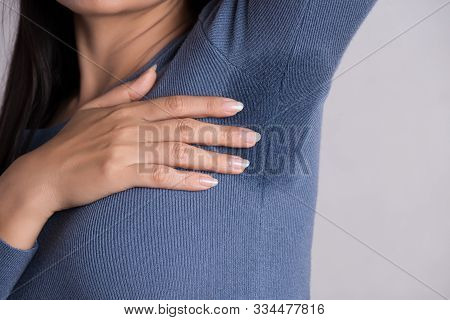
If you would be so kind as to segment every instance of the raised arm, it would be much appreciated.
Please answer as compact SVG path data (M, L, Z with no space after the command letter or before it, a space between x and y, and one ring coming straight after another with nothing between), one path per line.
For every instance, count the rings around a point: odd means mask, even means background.
M223 0L221 1L212 1L201 16L203 30L211 43L230 63L267 83L278 83L280 79L284 78L284 90L288 90L287 94L301 96L331 77L335 70L344 51L360 25L376 1L372 0L278 0L274 1L252 0Z

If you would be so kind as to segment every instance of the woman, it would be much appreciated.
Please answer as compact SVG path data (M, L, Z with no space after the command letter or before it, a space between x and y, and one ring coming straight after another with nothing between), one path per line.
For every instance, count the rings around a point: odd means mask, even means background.
M21 0L21 17L0 120L1 153L0 208L0 296L14 299L309 299L310 255L316 190L321 109L331 78L348 43L373 4L374 0L288 0L267 2L258 0L210 0L203 6L187 0L134 0L130 1L54 0L39 1ZM215 172L216 179L204 171Z

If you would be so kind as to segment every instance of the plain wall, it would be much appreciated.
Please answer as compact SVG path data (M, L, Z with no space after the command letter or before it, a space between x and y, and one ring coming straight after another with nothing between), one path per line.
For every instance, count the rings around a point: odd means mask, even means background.
M435 299L441 297L381 256L383 256L446 296L450 296L450 43L450 9L449 5L381 50L335 80L325 107L321 156L319 195L314 238L312 280L312 299ZM341 73L448 1L440 0L380 0L352 42L336 75ZM0 78L4 80L4 67L8 58L10 36L0 35ZM14 15L10 10L6 16L6 26L13 25ZM375 253L356 239L365 243L380 254ZM333 220L335 226L323 217Z
M445 296L450 296L450 4L443 9L335 80L325 107L323 128L318 203L316 210L342 228ZM318 299L439 299L438 295L317 214L313 247L312 286L312 297ZM352 42L336 75L341 73L419 21L448 0L380 0Z

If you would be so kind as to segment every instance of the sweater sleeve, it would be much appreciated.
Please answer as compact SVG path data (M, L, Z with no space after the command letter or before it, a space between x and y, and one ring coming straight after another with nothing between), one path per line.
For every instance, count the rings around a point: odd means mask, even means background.
M37 244L32 248L28 250L22 250L16 249L1 240L0 241L0 299L6 299L10 294L13 288L17 282L27 266L33 257L37 249Z
M278 0L274 1L256 0L222 0L211 2L200 16L204 33L214 47L234 66L265 82L275 79L274 84L282 82L288 95L294 92L298 96L308 92L331 78L345 50L356 31L377 0Z

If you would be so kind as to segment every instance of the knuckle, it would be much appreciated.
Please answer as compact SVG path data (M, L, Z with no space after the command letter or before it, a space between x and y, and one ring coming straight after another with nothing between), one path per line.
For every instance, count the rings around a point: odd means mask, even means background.
M124 154L125 151L123 147L118 145L112 145L107 152L107 162L111 164L113 166L117 166L121 159L123 158Z
M114 176L117 169L117 165L115 161L113 161L108 155L105 160L103 162L100 169L101 169L101 173L103 176L104 177L108 179L112 179Z
M155 183L158 185L162 185L168 182L168 173L164 166L157 166L152 168L150 174L154 183Z
M185 111L186 105L183 98L180 96L169 96L171 97L167 97L165 101L166 107L168 111L178 115L179 114L183 114Z
M116 126L113 130L111 134L111 137L112 141L126 141L134 138L137 139L137 127L135 126Z
M176 121L175 130L176 138L177 138L181 141L191 138L194 132L195 121L192 119L187 118L185 119L180 119Z
M125 88L123 89L126 91L126 95L127 95L129 101L134 101L140 98L143 94L140 93L135 90L128 85L125 85L124 83Z
M190 148L186 145L182 143L174 143L172 146L171 152L171 156L178 162L188 162L190 158L191 154L191 152Z
M123 107L121 108L115 109L115 110L111 112L111 117L114 119L122 120L131 117L133 110L132 108Z

